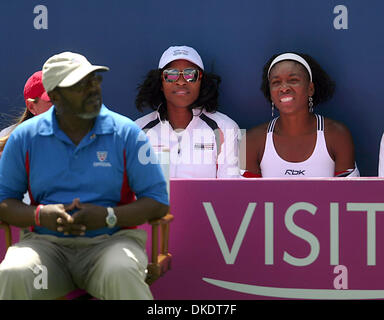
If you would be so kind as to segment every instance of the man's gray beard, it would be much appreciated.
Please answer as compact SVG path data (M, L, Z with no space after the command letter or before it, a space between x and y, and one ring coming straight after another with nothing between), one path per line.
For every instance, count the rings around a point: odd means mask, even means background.
M91 113L83 113L77 114L78 117L85 120L88 120L96 118L99 114L100 113L100 109L99 111Z

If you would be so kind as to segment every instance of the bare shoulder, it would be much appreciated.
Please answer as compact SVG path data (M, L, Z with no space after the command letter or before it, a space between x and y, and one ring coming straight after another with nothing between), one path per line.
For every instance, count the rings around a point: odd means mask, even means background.
M337 139L347 140L351 140L352 142L352 138L351 133L347 126L340 122L329 118L324 118L324 130L326 135L333 140L334 139L339 140Z
M266 134L268 126L268 123L262 124L247 130L245 137L242 138L240 149L240 168L245 169L256 174L261 174L259 164L261 160L264 150Z
M248 130L247 131L247 140L249 139L250 142L254 142L255 143L259 141L260 141L264 142L268 127L269 123L264 123L260 125L259 125Z
M324 131L327 148L330 155L335 162L335 170L336 172L345 170L354 167L355 160L354 157L354 145L352 136L350 130L342 123L332 119L325 118L325 126Z
M259 125L251 129L247 130L246 137L246 145L247 155L251 156L255 159L257 159L257 162L260 162L264 152L267 131L269 123L265 123L260 125Z

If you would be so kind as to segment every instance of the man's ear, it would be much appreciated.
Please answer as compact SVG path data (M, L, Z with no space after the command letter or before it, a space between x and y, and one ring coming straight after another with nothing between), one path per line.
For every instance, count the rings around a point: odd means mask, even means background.
M59 102L61 97L59 93L56 89L53 90L48 93L48 97L49 96L51 102L55 105L56 105L58 101Z

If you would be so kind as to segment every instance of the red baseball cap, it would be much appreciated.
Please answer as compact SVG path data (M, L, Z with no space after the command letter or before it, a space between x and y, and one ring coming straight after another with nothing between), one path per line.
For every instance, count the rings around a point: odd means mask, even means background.
M39 98L46 101L50 101L50 99L43 85L42 80L42 71L37 71L26 81L24 89L24 98L26 102L27 100L28 99L32 99Z

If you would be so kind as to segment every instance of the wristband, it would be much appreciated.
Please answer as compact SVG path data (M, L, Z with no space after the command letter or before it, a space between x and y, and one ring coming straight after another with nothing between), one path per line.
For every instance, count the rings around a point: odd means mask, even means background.
M42 204L38 205L35 211L35 225L37 226L41 226L40 223L40 212L41 208L45 205L40 205Z
M256 174L252 172L248 171L244 171L241 175L245 178L260 178L263 176L260 174Z

